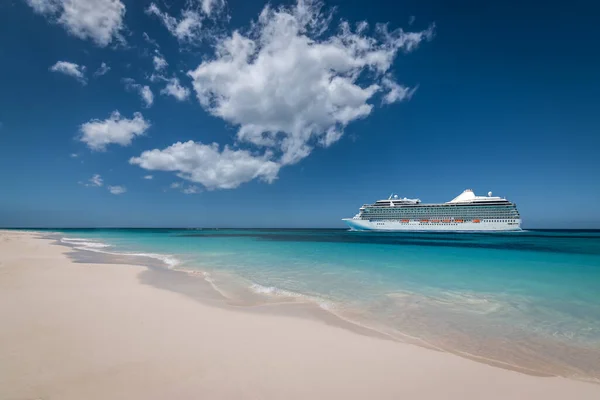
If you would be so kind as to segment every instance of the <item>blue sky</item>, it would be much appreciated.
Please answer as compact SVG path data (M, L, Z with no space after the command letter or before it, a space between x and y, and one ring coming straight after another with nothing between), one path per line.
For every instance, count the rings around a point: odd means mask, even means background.
M354 215L360 206L395 193L433 203L449 200L466 188L507 197L518 204L526 228L600 228L600 98L599 7L587 2L516 2L376 1L280 2L238 1L19 0L0 3L0 226L38 227L95 226L270 227L342 227L341 218Z

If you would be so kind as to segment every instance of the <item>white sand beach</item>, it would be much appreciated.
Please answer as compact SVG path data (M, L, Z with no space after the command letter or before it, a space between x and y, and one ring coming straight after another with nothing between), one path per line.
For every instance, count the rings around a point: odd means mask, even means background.
M600 399L600 385L553 377L536 377L479 363L450 354L361 334L314 319L249 312L233 307L216 307L178 292L157 288L139 280L145 266L75 263L65 254L70 250L32 232L0 231L0 400L69 399L346 399L578 399Z

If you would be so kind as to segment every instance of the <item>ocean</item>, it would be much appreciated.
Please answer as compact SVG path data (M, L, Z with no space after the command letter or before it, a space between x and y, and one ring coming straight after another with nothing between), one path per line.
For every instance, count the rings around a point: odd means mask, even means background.
M339 318L393 339L452 353L491 364L537 375L555 375L600 382L600 231L530 231L503 233L394 233L315 229L74 229L49 231L45 233L82 254L151 259L164 268L193 273L207 281L232 304L249 307L272 303L309 303Z

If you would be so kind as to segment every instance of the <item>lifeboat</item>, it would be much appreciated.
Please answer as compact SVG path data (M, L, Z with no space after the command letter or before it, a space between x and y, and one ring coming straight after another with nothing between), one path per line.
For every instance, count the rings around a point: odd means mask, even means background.
M448 223L452 222L448 219L444 220L441 221L444 223Z
M462 223L465 222L461 219L455 219L454 222L458 223Z
M427 219L423 219L419 221L421 222L425 222L426 223L430 221Z
M478 219L475 219L474 218L473 223L479 223L482 222Z
M433 220L430 222L434 223L438 223L441 221L439 220Z
M407 223L410 221L408 219L404 219L400 221L403 223Z

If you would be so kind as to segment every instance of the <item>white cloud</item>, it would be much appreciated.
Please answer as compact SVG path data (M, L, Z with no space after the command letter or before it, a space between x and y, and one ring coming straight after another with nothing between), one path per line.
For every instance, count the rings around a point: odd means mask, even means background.
M187 194L195 194L200 192L201 190L198 186L194 185L190 185L188 186L182 190L182 193Z
M124 40L120 32L124 27L123 20L126 10L125 5L119 0L25 0L36 12L45 16L52 21L61 24L72 35L82 39L91 39L99 46L103 47L108 45L115 39L119 41Z
M168 65L167 61L162 57L158 55L155 55L153 58L154 69L157 71L161 71L165 69Z
M151 180L153 179L153 175L146 175L142 178L146 180Z
M166 95L174 96L177 100L181 101L185 100L189 97L190 91L189 89L181 85L179 79L175 77L167 80L168 82L165 88L161 90L161 94Z
M171 189L177 190L185 194L193 194L200 193L202 190L199 186L195 185L189 185L185 186L184 182L174 182L168 187Z
M229 189L236 188L241 184L257 178L269 182L276 180L280 165L270 160L270 153L263 156L256 156L245 150L233 150L227 146L221 151L218 144L214 143L210 145L189 141L184 143L178 142L162 150L156 149L144 152L138 157L131 158L129 162L148 170L174 171L181 178L201 184L209 190L218 189Z
M404 86L400 85L391 79L386 77L387 78L383 78L381 82L383 87L389 91L383 96L382 101L383 104L390 104L407 99L410 99L417 89L418 87L411 88Z
M105 75L106 73L110 71L111 68L104 62L102 62L100 67L94 72L94 76L98 77L99 76Z
M70 156L72 158L78 158L79 156L79 154L75 153L71 153Z
M48 69L53 72L58 72L75 78L84 85L88 82L86 81L85 73L86 67L78 65L78 64L65 61L58 61Z
M145 103L145 107L150 107L153 103L154 96L148 85L141 87L140 94L142 98Z
M81 137L79 139L86 144L91 150L98 151L104 151L107 145L114 143L123 146L128 146L136 136L143 135L146 130L150 127L150 122L144 119L141 113L135 113L132 119L123 118L118 111L114 111L108 119L102 120L95 119L85 123L80 126Z
M111 194L118 195L125 193L127 190L125 186L108 186L108 189Z
M183 182L174 182L169 186L171 190L172 189L178 190L182 193L187 194L193 194L200 193L202 190L199 186L195 185L189 185L185 186Z
M144 107L148 108L152 106L154 98L153 92L151 91L150 87L146 85L144 86L135 82L135 80L131 78L123 78L122 81L125 85L125 88L129 91L133 91L138 92L144 103Z
M176 37L179 41L186 42L192 42L201 39L202 17L198 12L191 9L186 9L181 11L181 18L178 20L167 13L161 11L155 3L151 3L149 7L144 11L149 15L154 15L158 17L172 35Z
M99 174L94 174L88 181L87 183L82 183L85 185L83 186L94 187L99 187L103 186L103 180Z
M61 5L61 1L55 0L26 0L29 6L33 8L35 12L42 14L47 13L52 13L56 12L60 9Z
M162 80L163 81L168 81L168 79L164 76L165 75L152 73L149 77L147 77L150 81L154 83Z
M160 48L159 44L154 39L150 38L148 34L145 32L143 32L142 35L145 41L157 47L158 48Z
M393 82L390 70L399 51L412 51L423 41L432 37L433 27L421 32L404 32L401 28L390 32L386 25L377 25L370 36L367 22L359 24L353 30L347 22L341 22L334 34L329 35L332 15L323 11L321 2L299 0L294 7L276 9L266 6L248 34L235 31L230 36L218 39L214 58L203 62L194 70L189 72L200 104L211 114L239 127L237 134L238 144L248 143L274 150L280 165L292 164L309 155L316 144L326 147L340 139L346 126L353 121L367 117L372 112L374 95L387 96L387 103L410 97L399 88L407 89Z
M378 24L371 30L365 21L353 27L343 21L332 27L332 12L324 12L320 1L299 0L295 6L274 9L267 5L247 32L235 31L230 36L217 36L214 57L207 59L187 74L193 79L193 86L201 106L211 114L237 126L236 149L214 143L209 145L191 141L176 143L166 148L146 151L128 161L147 170L173 171L181 178L200 184L209 190L237 188L240 184L256 179L271 182L276 179L281 167L295 163L309 155L315 146L327 147L339 140L348 124L355 120L369 116L376 105L393 103L409 99L416 89L399 84L392 74L392 66L399 53L413 51L422 42L433 37L433 26L421 32L406 32L400 29L390 31L386 25ZM158 73L151 76L152 81L164 80L168 85L160 92L183 100L189 96L189 90L181 85L176 77L169 79ZM154 3L145 12L159 17L172 34L181 39L176 32L180 21L160 11ZM193 185L186 187L177 181L172 187L179 190L194 191ZM197 21L197 38L203 20L201 15ZM261 154L240 147L262 148Z
M210 16L214 13L219 11L223 9L225 2L224 0L199 0L201 3L201 7L202 11L205 15Z

